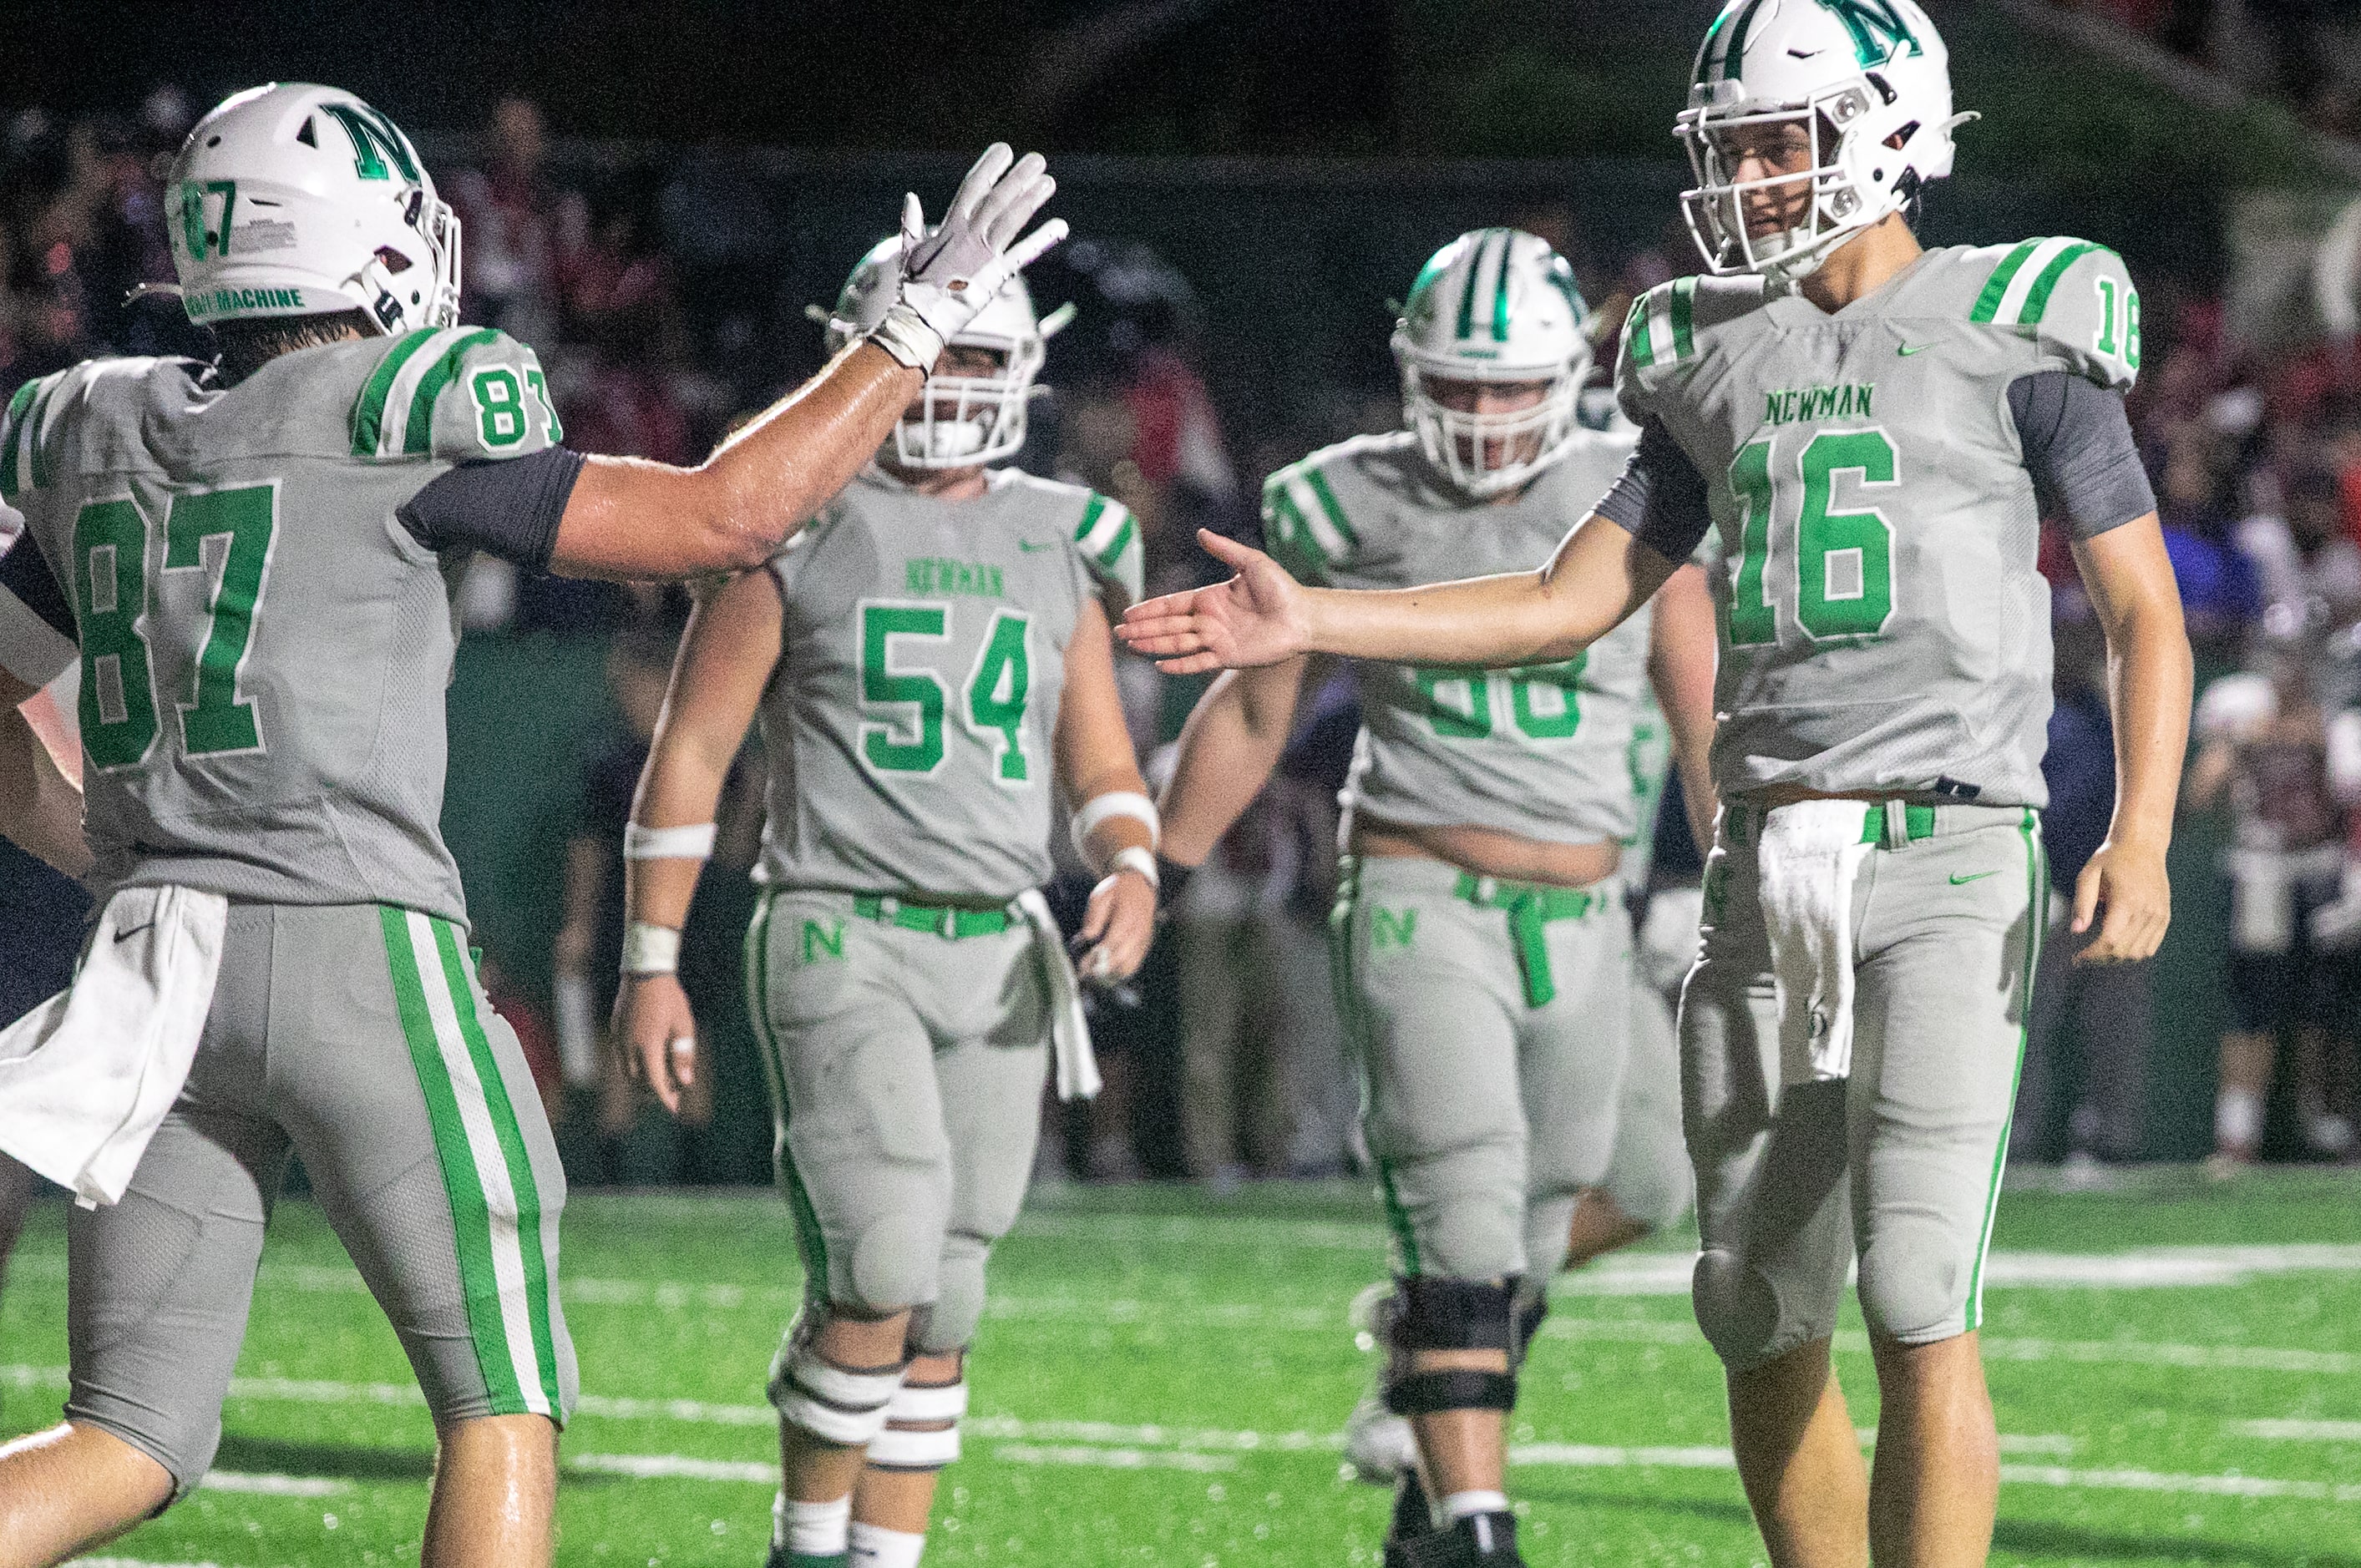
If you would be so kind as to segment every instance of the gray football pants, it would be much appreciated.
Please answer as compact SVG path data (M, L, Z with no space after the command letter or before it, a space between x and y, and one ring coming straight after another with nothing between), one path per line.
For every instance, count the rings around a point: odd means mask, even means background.
M1633 981L1631 925L1616 878L1580 890L1542 889L1472 878L1442 862L1416 858L1365 857L1349 863L1333 928L1339 1000L1363 1074L1365 1129L1394 1233L1400 1273L1476 1279L1519 1276L1543 1281L1562 1264L1573 1210L1582 1189L1599 1185L1609 1167L1626 1064Z
M1906 1344L1930 1343L1978 1327L1982 1270L1996 1201L2048 892L2037 813L2026 807L1937 806L1928 836L1872 850L1852 888L1855 1035L1850 1078L1781 1087L1775 988L1757 889L1758 811L1730 803L1707 868L1703 953L1685 985L1681 1013L1686 1135L1696 1169L1701 1244L1693 1296L1699 1326L1730 1369L1752 1368L1833 1332L1850 1266L1858 1255L1860 1302L1871 1329Z
M833 1306L864 1318L916 1307L909 1343L923 1354L964 1349L982 1319L989 1248L1016 1221L1029 1178L1038 1135L1050 1021L1038 957L1027 927L957 938L891 926L857 916L850 894L776 890L763 894L747 938L749 1007L761 1038L774 1109L776 1176L794 1212L810 1306Z
M221 1435L220 1410L238 1356L269 1216L291 1147L302 1159L322 1208L401 1341L438 1426L471 1417L540 1413L562 1423L578 1391L576 1361L558 1300L558 1226L566 1188L537 1093L513 1033L484 997L460 927L395 908L233 904L212 1008L186 1086L148 1147L121 1203L69 1214L70 1420L99 1427L158 1460L183 1495L209 1468Z

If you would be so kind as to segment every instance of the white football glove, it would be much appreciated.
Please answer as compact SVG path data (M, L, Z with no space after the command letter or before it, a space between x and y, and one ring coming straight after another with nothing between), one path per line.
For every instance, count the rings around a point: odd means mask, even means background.
M964 177L941 224L929 235L917 194L906 194L902 217L903 278L897 300L870 338L904 365L928 372L947 343L974 318L1020 270L1061 240L1069 230L1063 219L1052 219L1018 241L1020 232L1056 189L1038 153L1016 160L1007 145L994 142Z

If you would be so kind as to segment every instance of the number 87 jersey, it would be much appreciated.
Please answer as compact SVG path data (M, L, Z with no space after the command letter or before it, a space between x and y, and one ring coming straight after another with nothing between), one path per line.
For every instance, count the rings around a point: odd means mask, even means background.
M2035 566L2049 476L2034 453L2042 433L2018 428L2033 378L2075 377L2118 394L2130 389L2139 364L2139 301L2117 256L2086 241L2048 237L2012 246L1931 250L1874 292L1832 313L1758 277L1677 280L1636 302L1624 334L1616 387L1626 413L1648 430L1640 463L1667 437L1694 467L1721 545L1715 578L1722 634L1714 771L1725 794L1787 784L1826 792L1916 791L1997 804L2040 805L2051 670L2048 588ZM2076 519L2086 533L2132 518Z

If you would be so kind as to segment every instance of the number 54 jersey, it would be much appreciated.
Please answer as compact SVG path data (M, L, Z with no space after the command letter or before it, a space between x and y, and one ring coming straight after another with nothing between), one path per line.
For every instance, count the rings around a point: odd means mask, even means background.
M421 491L461 465L500 461L500 480L527 472L505 460L549 452L560 434L532 350L491 329L450 328L335 344L283 354L227 389L190 359L131 358L92 361L20 387L0 422L0 496L26 517L26 533L0 563L0 666L38 685L77 661L93 888L103 898L120 886L177 884L251 901L301 905L386 904L465 921L460 878L438 831L447 754L444 699L457 641L445 577L467 547L500 548L501 519L489 515L461 541L407 521Z
M1633 421L1659 425L1697 467L1721 546L1715 582L1723 635L1714 773L1726 795L1785 784L1825 792L1920 792L1993 804L2040 806L2051 674L2048 587L2036 568L2041 510L2009 389L2026 377L2059 371L2120 392L2132 387L2139 361L2138 299L2118 258L2093 244L2059 237L1992 247L1932 249L1874 292L1832 313L1755 278L1683 279L1651 291L1632 307L1616 374L1619 399Z
M977 904L1002 902L1050 879L1049 838L1055 817L1052 741L1063 683L1066 649L1087 601L1102 598L1118 613L1140 593L1144 545L1135 521L1122 505L1082 488L1009 470L990 470L983 496L949 501L913 491L873 466L852 481L771 564L784 602L783 652L759 711L770 773L760 880L775 887L884 894L918 894Z

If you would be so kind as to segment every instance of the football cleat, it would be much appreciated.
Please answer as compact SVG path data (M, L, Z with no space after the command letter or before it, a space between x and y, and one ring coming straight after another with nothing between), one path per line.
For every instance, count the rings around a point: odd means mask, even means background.
M1046 341L1071 320L1072 307L1062 307L1045 319L1037 316L1029 290L1021 273L1013 277L974 319L950 337L946 347L981 349L1000 356L999 370L989 377L930 374L913 412L895 428L895 463L911 469L962 468L1013 457L1026 442L1028 405L1046 356ZM832 313L813 305L807 313L826 323L829 352L837 353L877 326L900 295L904 240L897 235L880 242L851 269Z
M196 123L169 174L167 228L181 294L191 321L203 324L243 318L314 314L361 309L385 334L456 324L459 313L461 242L459 219L440 198L412 144L392 122L348 92L306 83L272 83L236 93Z
M1465 495L1480 499L1521 487L1566 454L1580 431L1580 395L1592 363L1588 310L1568 263L1541 237L1514 229L1494 228L1465 233L1433 255L1414 280L1390 343L1401 373L1406 418L1429 462ZM1475 411L1449 407L1433 393L1435 382L1544 384L1540 403L1510 411Z
M1708 32L1697 56L1688 106L1675 122L1698 184L1682 196L1686 218L1707 267L1718 276L1750 272L1791 282L1811 274L1848 236L1910 206L1926 184L1952 172L1954 130L1977 115L1954 113L1946 47L1916 0L1730 0ZM1786 124L1800 126L1809 137L1810 167L1799 172L1741 180L1744 146ZM1768 236L1750 236L1742 208L1751 192L1805 183L1811 198L1802 223Z

